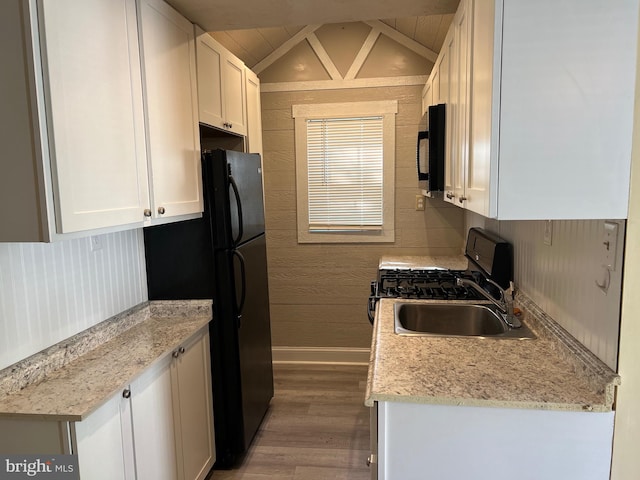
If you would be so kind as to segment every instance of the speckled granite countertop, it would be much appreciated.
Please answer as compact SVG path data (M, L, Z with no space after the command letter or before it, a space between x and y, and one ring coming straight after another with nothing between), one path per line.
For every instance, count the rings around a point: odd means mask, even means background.
M182 343L208 324L212 317L211 301L152 301L144 304L73 337L0 372L0 417L26 417L53 420L77 421L83 419L150 366L174 350Z
M615 386L620 384L620 377L560 327L523 294L518 294L515 305L523 310L522 321L536 334L537 338L525 340L466 337L405 337L394 334L394 303L408 300L382 299L378 304L374 328L365 403L370 406L376 401L396 401L417 403L580 411L610 411L613 405ZM452 265L441 259L432 265L459 269L456 256ZM413 300L418 303L426 300Z

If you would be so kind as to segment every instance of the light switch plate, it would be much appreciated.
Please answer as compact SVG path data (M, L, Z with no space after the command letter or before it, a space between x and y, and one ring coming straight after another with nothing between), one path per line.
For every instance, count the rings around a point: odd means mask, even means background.
M615 271L615 264L618 233L618 224L614 222L604 221L604 230L602 244L602 265L612 271Z
M92 236L91 235L90 240L91 252L95 252L103 249L102 238L99 236Z

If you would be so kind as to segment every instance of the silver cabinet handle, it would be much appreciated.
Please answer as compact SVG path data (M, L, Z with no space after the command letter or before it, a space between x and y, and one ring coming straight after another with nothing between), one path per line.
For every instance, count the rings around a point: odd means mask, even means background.
M125 389L122 394L123 398L127 399L130 398L131 394L131 393L130 389Z
M467 199L468 198L463 196L459 198L459 202L462 203L467 200Z
M185 349L184 347L180 347L172 353L173 358L178 358L180 355L185 353Z
M163 207L159 207L158 209L158 213L162 215L163 214L165 213L165 208Z
M449 192L449 193L446 194L446 196L448 199L452 199L455 198L455 195Z
M145 217L151 217L152 215L152 213L150 209L145 209L144 212L143 211Z

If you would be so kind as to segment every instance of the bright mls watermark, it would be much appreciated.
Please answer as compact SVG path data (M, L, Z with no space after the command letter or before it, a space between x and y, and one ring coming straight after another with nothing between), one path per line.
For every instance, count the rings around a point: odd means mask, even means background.
M79 480L78 459L76 455L0 455L0 480L42 479L53 480Z

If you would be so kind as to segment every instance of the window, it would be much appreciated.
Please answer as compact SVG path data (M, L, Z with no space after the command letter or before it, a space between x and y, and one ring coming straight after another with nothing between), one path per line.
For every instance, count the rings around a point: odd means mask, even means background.
M293 115L295 119L298 239L299 243L350 242L394 242L394 170L396 101L382 101L335 104L293 105Z

